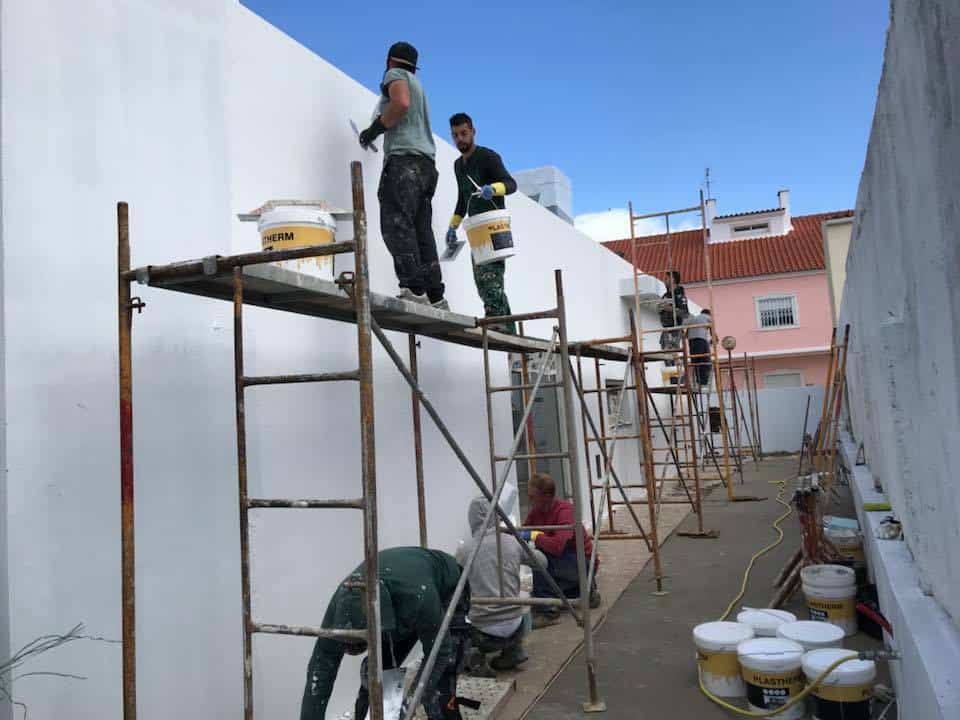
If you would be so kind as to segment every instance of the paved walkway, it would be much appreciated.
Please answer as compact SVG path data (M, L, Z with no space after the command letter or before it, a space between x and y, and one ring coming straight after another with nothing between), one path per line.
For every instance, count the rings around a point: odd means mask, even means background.
M774 501L778 488L769 481L796 477L796 458L771 458L758 465L745 465L745 485L735 485L736 495L767 496L763 502L727 503L722 488L708 496L705 514L707 527L720 532L717 540L691 539L672 535L664 545L663 558L669 596L654 596L649 565L629 586L611 610L598 633L600 692L608 707L606 714L593 716L605 720L664 720L731 718L730 714L711 703L699 692L691 630L698 623L718 618L739 589L744 569L753 553L776 538L770 524L785 509ZM579 705L587 698L583 664L579 656L562 671L540 701L524 717L539 720L584 719ZM799 527L793 515L782 523L787 536L782 544L756 563L742 606L766 606L773 595L772 580L799 545ZM797 596L787 608L802 616L801 598ZM678 530L693 529L694 518L688 515ZM785 499L789 500L793 490L786 491Z

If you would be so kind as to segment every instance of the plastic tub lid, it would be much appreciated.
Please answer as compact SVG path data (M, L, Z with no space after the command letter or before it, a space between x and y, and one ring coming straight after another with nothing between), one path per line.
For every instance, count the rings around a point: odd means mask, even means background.
M874 661L856 659L847 661L836 668L820 683L829 685L846 686L854 686L865 685L873 682L876 676L876 666ZM853 651L837 648L824 648L807 652L804 656L802 664L804 673L811 681L823 673L831 664L842 658L857 655Z
M331 229L336 229L336 222L332 215L318 206L301 205L297 206L285 206L281 205L261 214L258 221L258 228L288 224L295 225L305 223L322 226Z
M824 587L844 587L856 584L856 575L854 570L845 566L829 564L813 565L801 569L801 578L803 583Z
M839 642L844 638L844 632L842 628L827 622L805 620L781 624L777 629L778 636L800 643L806 642L825 645L830 643Z
M739 613L737 617L737 622L747 624L754 627L755 631L765 631L771 634L775 633L777 628L782 624L795 622L797 618L794 614L787 611L772 609L757 609L746 609Z
M701 649L707 651L720 652L724 651L733 652L737 650L739 644L754 637L754 631L751 626L735 622L723 621L716 621L700 624L693 629L693 638L696 645Z
M743 642L738 646L737 651L741 664L757 670L774 671L789 671L799 667L804 653L803 647L794 641L778 638L758 638Z

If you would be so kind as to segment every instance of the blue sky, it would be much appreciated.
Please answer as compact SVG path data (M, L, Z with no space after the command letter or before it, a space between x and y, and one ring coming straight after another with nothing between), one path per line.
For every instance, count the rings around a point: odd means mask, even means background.
M245 0L243 4L372 90L381 78L386 48L398 38L412 42L420 51L421 79L427 91L435 132L446 134L448 115L463 110L474 116L480 143L498 150L511 170L555 164L572 179L575 214L597 213L632 202L638 214L696 204L706 166L712 168L712 192L722 213L776 206L776 190L790 188L793 214L849 208L855 203L880 75L888 12L885 0L810 0L774 4L761 0L596 0L592 2L369 2L339 3L310 0Z

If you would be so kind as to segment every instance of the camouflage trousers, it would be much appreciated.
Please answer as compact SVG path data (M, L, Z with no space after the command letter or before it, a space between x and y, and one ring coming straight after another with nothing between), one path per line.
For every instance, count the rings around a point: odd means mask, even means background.
M433 159L417 155L404 155L388 157L382 171L378 193L382 237L393 258L396 275L400 286L418 294L427 293L431 303L444 298L444 288L432 225L432 201L438 181L438 173Z
M509 302L504 290L505 260L501 260L479 265L473 262L473 271L476 288L484 306L485 316L490 317L505 316L511 314ZM515 324L511 322L492 328L500 331L515 334Z

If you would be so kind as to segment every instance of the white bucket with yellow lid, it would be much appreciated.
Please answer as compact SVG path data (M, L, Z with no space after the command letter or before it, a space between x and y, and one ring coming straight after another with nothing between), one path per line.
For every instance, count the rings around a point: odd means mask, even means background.
M745 683L749 710L754 711L778 710L802 692L805 686L802 668L803 646L789 640L765 637L745 641L739 645L737 653ZM784 720L799 720L805 717L804 703L800 701L775 716Z
M697 651L698 663L704 685L709 692L723 698L742 697L747 693L737 656L737 648L739 644L754 637L754 631L749 625L733 622L715 621L700 624L693 629L693 638Z
M332 215L318 206L304 205L278 205L262 213L258 219L258 228L261 238L261 246L263 250L287 250L314 245L325 245L335 243L336 224ZM334 279L334 255L280 261L274 264L289 270L327 279Z
M746 608L737 615L737 622L752 626L756 637L776 637L778 627L785 623L791 623L796 621L796 616L788 611L766 608Z
M847 637L855 635L858 629L856 609L856 578L854 570L844 566L829 564L807 566L801 570L801 584L807 603L811 620L828 622L841 628Z
M509 258L515 254L511 226L511 220L509 212L505 210L495 210L468 216L463 222L463 226L468 238L474 262L479 265Z
M876 667L874 661L855 659L848 659L833 670L822 680L812 692L813 700L813 720L829 720L833 718L842 718L852 720L868 720L871 716L871 701L876 673ZM857 658L857 653L848 650L831 648L811 651L804 655L802 665L807 681L811 683L823 674L831 665L839 660L852 657Z

